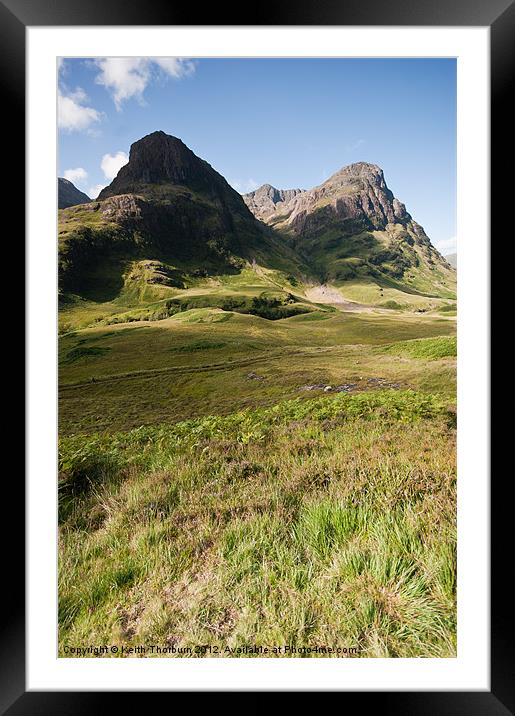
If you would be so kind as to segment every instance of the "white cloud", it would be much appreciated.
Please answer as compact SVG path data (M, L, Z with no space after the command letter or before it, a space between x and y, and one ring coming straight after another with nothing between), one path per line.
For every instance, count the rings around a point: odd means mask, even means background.
M64 178L75 184L81 184L88 178L88 174L82 167L78 167L73 169L68 169L64 171Z
M173 58L161 57L159 58L152 58L152 61L164 72L171 77L176 79L180 79L194 73L195 69L195 65L193 61L181 58Z
M106 185L99 184L92 186L88 189L87 193L90 198L95 199L99 196L98 195L105 186Z
M117 174L121 167L128 163L129 158L127 154L121 150L113 154L107 154L103 155L100 165L105 177L109 182L116 177ZM90 186L86 193L93 199L96 199L101 191L108 185L99 183L98 184Z
M58 89L58 126L62 129L70 132L88 129L94 123L100 121L101 116L99 112L93 108L86 106L87 96L81 88L77 88L74 92L68 92L62 89Z
M256 181L251 178L243 181L236 181L230 182L232 187L241 194L245 194L253 191L260 186Z
M196 65L190 60L179 58L122 58L110 57L96 60L93 62L100 71L95 78L95 82L105 87L113 98L116 108L120 110L123 102L133 98L142 103L144 102L143 93L153 76L160 75L180 79L193 73Z
M434 245L441 254L445 256L457 252L457 242L455 236L448 239L438 240L434 240Z
M140 58L103 58L95 62L100 71L95 80L97 84L104 86L111 93L117 109L121 108L122 102L133 97L142 102L143 92L147 85L150 77L149 65L147 60Z
M128 156L124 151L119 151L114 154L106 154L102 157L101 168L106 178L110 180L114 179L118 173L121 167L127 164L129 160Z

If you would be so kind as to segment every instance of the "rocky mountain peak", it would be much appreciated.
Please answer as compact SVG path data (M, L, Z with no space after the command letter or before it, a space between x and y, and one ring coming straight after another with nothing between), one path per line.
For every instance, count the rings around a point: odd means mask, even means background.
M133 193L144 193L144 186L164 184L183 186L212 195L218 195L222 192L233 191L222 176L217 173L206 161L201 159L179 139L162 131L156 131L131 144L128 163L121 168L113 182L101 192L98 198L102 200L115 195Z
M358 190L366 186L375 187L389 193L384 177L383 170L377 165L365 162L358 162L341 168L327 179L320 187L336 188L341 187L350 190Z
M383 170L376 164L365 162L358 162L343 166L332 176L343 175L349 177L364 177L369 178L376 177L384 180Z
M366 228L383 229L390 223L405 223L411 219L404 205L396 199L386 184L383 171L378 165L366 162L358 162L341 168L320 185L306 191L297 190L283 191L265 184L256 191L243 196L249 208L259 219L275 225L279 222L289 227L296 233L301 233L306 229L311 230L316 222L331 220L347 221L350 231Z
M196 165L201 162L187 146L178 138L168 135L161 131L157 131L146 136L131 145L129 156L129 162L121 168L112 183L101 192L98 198L102 200L110 196L131 192L140 184L150 184L168 182L175 184L183 184L190 180L195 171Z

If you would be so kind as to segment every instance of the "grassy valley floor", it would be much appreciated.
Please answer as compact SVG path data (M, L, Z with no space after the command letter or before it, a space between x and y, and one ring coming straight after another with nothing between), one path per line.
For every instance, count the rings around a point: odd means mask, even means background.
M167 320L93 328L63 336L60 341L60 433L129 429L144 424L182 420L209 414L225 414L294 397L310 398L323 388L309 387L351 385L353 390L365 390L383 383L453 396L455 389L455 361L453 356L443 355L437 362L411 355L407 350L394 351L391 346L407 339L454 335L455 322L441 317L389 316L333 312L315 312L278 321L212 309L184 312Z

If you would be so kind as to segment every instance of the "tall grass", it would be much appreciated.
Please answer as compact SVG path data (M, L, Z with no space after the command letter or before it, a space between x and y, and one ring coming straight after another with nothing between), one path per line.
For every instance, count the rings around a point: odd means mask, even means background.
M452 414L438 398L409 391L378 391L351 396L342 394L310 401L288 401L269 408L108 435L76 436L61 440L59 599L60 650L82 644L157 645L181 648L209 645L207 656L232 656L239 647L254 646L341 647L349 657L455 656L455 435Z

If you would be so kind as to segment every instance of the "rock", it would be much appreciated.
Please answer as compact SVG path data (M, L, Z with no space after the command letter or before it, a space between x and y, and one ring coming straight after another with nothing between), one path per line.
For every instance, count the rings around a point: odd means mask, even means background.
M357 384L353 383L348 383L350 384L345 384L338 386L337 385L334 389L335 392L350 392L356 388L357 388Z
M176 187L182 187L210 197L220 207L227 211L231 210L250 220L252 217L240 195L228 184L226 180L205 161L194 154L180 139L160 131L156 131L131 144L128 163L121 168L113 181L101 191L98 197L99 201L121 194L140 194L146 198L165 200L175 200L179 193ZM188 192L184 191L182 196L188 196ZM194 198L190 192L190 201Z
M243 196L244 201L254 215L261 219L265 219L277 213L281 213L282 209L287 211L288 204L299 194L303 192L301 189L279 190L269 184L264 184L258 189Z
M367 380L367 384L373 387L386 388L394 389L403 388L402 384L394 382L389 381L384 378L380 378L374 377Z
M110 221L123 221L129 219L139 219L142 215L142 211L145 201L142 197L136 196L132 194L123 194L107 198L107 199L101 203L101 215L106 219Z

